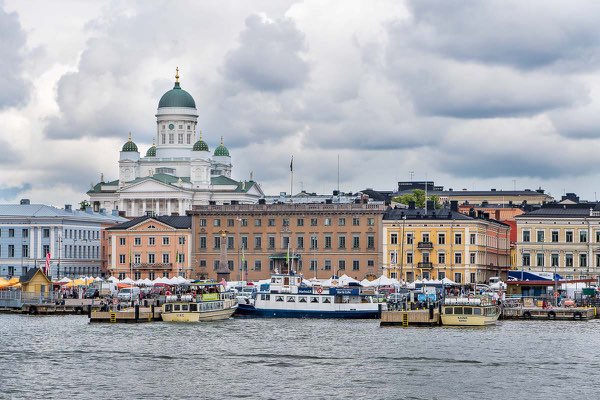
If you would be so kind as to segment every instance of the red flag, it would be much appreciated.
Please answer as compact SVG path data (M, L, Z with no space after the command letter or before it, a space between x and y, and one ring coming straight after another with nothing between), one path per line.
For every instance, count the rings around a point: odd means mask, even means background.
M45 269L44 273L47 275L49 275L50 269L50 263L51 255L49 251L46 255L45 265Z

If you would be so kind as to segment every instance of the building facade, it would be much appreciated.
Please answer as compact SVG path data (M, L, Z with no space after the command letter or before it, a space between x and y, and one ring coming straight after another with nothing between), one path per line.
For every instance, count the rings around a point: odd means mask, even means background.
M427 210L414 208L414 204L410 204L408 209L389 209L383 217L383 269L389 277L411 282L417 279L440 279L447 278L462 284L487 282L491 276L501 276L505 277L510 266L509 226L500 222L486 218L483 213L467 215L458 212L458 205L453 202L450 209L435 210L431 202Z
M156 217L142 216L107 229L108 268L107 275L113 276L123 279L129 277L135 280L142 279L148 279L153 280L160 277L168 277L181 276L185 278L192 278L191 255L191 216L162 216Z
M130 133L129 139L122 147L119 160L119 179L105 182L102 174L99 184L95 184L88 192L94 211L104 209L110 212L117 209L132 217L145 215L149 213L156 215L170 215L174 213L182 215L194 205L211 204L256 203L263 195L261 188L251 177L247 180L239 181L232 179L232 171L233 167L229 150L224 146L223 137L212 154L198 127L198 115L195 102L192 96L181 88L177 72L175 86L161 97L156 114L156 127L153 146L148 149L144 157L141 157L137 145L133 142Z
M50 274L53 278L87 276L100 276L102 267L101 240L101 233L105 227L114 225L126 220L118 215L95 213L90 209L85 211L73 210L68 204L63 210L48 205L32 204L27 200L22 200L20 205L0 205L0 276L7 277L25 275L29 269L44 266L48 254L50 254Z
M557 273L567 279L576 279L597 278L600 273L600 206L596 203L588 204L549 204L539 209L516 217L517 229L516 269L528 271Z
M215 278L219 264L225 262L231 272L231 280L257 280L267 278L275 271L283 272L291 269L303 274L307 278L328 278L334 275L346 274L357 279L381 274L381 220L386 207L380 204L258 204L254 205L197 206L189 213L192 217L193 253L193 264L197 278Z

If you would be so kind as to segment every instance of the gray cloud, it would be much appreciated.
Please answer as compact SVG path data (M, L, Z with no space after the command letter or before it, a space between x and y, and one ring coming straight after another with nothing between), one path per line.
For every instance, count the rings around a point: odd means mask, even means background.
M556 110L555 112L549 113L549 117L555 127L560 134L566 137L577 139L596 139L600 138L600 116L597 103L592 103L585 106Z
M251 15L246 20L246 29L240 33L239 41L241 45L227 54L224 68L226 76L232 80L242 82L255 90L278 91L302 86L308 77L309 69L308 65L299 55L306 50L304 36L296 27L293 21L286 18L273 21L264 20L259 15Z
M0 93L0 109L2 108L22 105L28 100L30 91L30 86L28 82L22 78L23 70L26 36L22 28L16 13L8 13L4 11L4 2L0 1Z
M0 187L0 199L5 200L11 200L15 198L21 193L22 193L31 189L31 184L27 183L20 186L4 187Z
M410 23L402 25L399 32L413 47L420 48L455 59L507 65L522 69L532 69L546 67L573 70L583 70L596 69L600 64L600 26L597 19L600 14L600 3L594 0L573 2L540 0L526 1L510 0L485 1L469 0L453 0L440 2L431 0L410 0L408 5L412 14Z

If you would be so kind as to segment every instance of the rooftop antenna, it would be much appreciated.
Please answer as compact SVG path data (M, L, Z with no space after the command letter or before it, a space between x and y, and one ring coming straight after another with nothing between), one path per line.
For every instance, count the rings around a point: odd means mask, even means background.
M427 202L428 198L427 194L428 184L428 175L426 172L425 181L425 215L427 215Z
M340 157L338 152L337 159L337 187L338 195L339 197L340 183Z
M409 173L410 175L410 179L411 183L413 181L414 171L410 171Z
M179 70L177 65L176 69L176 73L175 77L176 79L176 83L179 83L179 72L178 74Z
M516 179L511 180L513 181L513 190L516 191Z

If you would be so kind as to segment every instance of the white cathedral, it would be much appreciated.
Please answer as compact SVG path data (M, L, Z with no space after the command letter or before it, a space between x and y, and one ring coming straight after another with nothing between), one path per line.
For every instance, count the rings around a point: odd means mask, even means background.
M222 204L244 204L255 203L264 196L261 188L251 177L246 181L237 181L231 178L232 169L231 158L228 150L223 143L223 138L211 156L208 144L203 141L201 130L196 142L196 132L198 115L194 99L189 93L181 88L177 69L175 85L160 98L156 115L157 121L156 133L153 146L147 150L145 157L141 157L137 146L131 138L124 144L120 153L118 180L105 182L103 178L87 192L94 210L104 209L108 212L117 209L125 212L126 216L132 217L145 215L150 212L154 215L183 215L195 205Z

